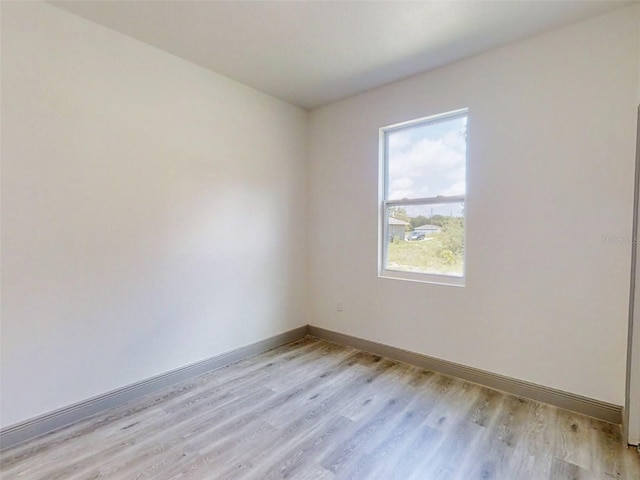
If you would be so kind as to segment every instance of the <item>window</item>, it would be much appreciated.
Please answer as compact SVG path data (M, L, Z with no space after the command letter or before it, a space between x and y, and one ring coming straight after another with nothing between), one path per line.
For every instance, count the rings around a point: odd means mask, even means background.
M380 276L455 285L464 285L465 257L466 146L467 114L466 109L381 128L380 133L380 249L379 272Z

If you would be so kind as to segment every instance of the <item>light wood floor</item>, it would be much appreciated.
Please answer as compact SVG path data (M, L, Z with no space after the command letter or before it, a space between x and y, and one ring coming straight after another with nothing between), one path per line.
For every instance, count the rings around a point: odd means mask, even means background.
M619 427L540 403L493 391L470 383L319 340L307 338L223 368L6 451L0 457L1 479L113 479L122 480L145 479L225 479L379 479L383 480L496 479L640 479L640 455L623 446Z

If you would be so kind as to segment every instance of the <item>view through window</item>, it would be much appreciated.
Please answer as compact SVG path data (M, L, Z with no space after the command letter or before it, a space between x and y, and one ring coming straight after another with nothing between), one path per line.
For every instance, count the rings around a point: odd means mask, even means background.
M383 270L389 272L411 272L425 275L442 275L460 278L464 276L464 263L466 172L466 145L467 111L463 110L381 129L383 153L382 157L384 176L382 202L383 230L381 250Z

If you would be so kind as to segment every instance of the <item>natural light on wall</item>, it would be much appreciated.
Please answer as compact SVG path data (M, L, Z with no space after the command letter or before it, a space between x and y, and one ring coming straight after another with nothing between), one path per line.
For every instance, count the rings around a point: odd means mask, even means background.
M467 115L466 109L381 128L380 134L380 195L381 201L380 216L380 276L457 285L463 285L465 266L466 149Z

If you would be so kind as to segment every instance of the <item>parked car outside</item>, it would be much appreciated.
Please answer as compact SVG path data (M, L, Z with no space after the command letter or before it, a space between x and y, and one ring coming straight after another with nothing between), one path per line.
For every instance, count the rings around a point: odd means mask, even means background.
M408 234L407 239L409 241L414 241L423 240L426 238L426 234L423 232L417 231L413 231Z

